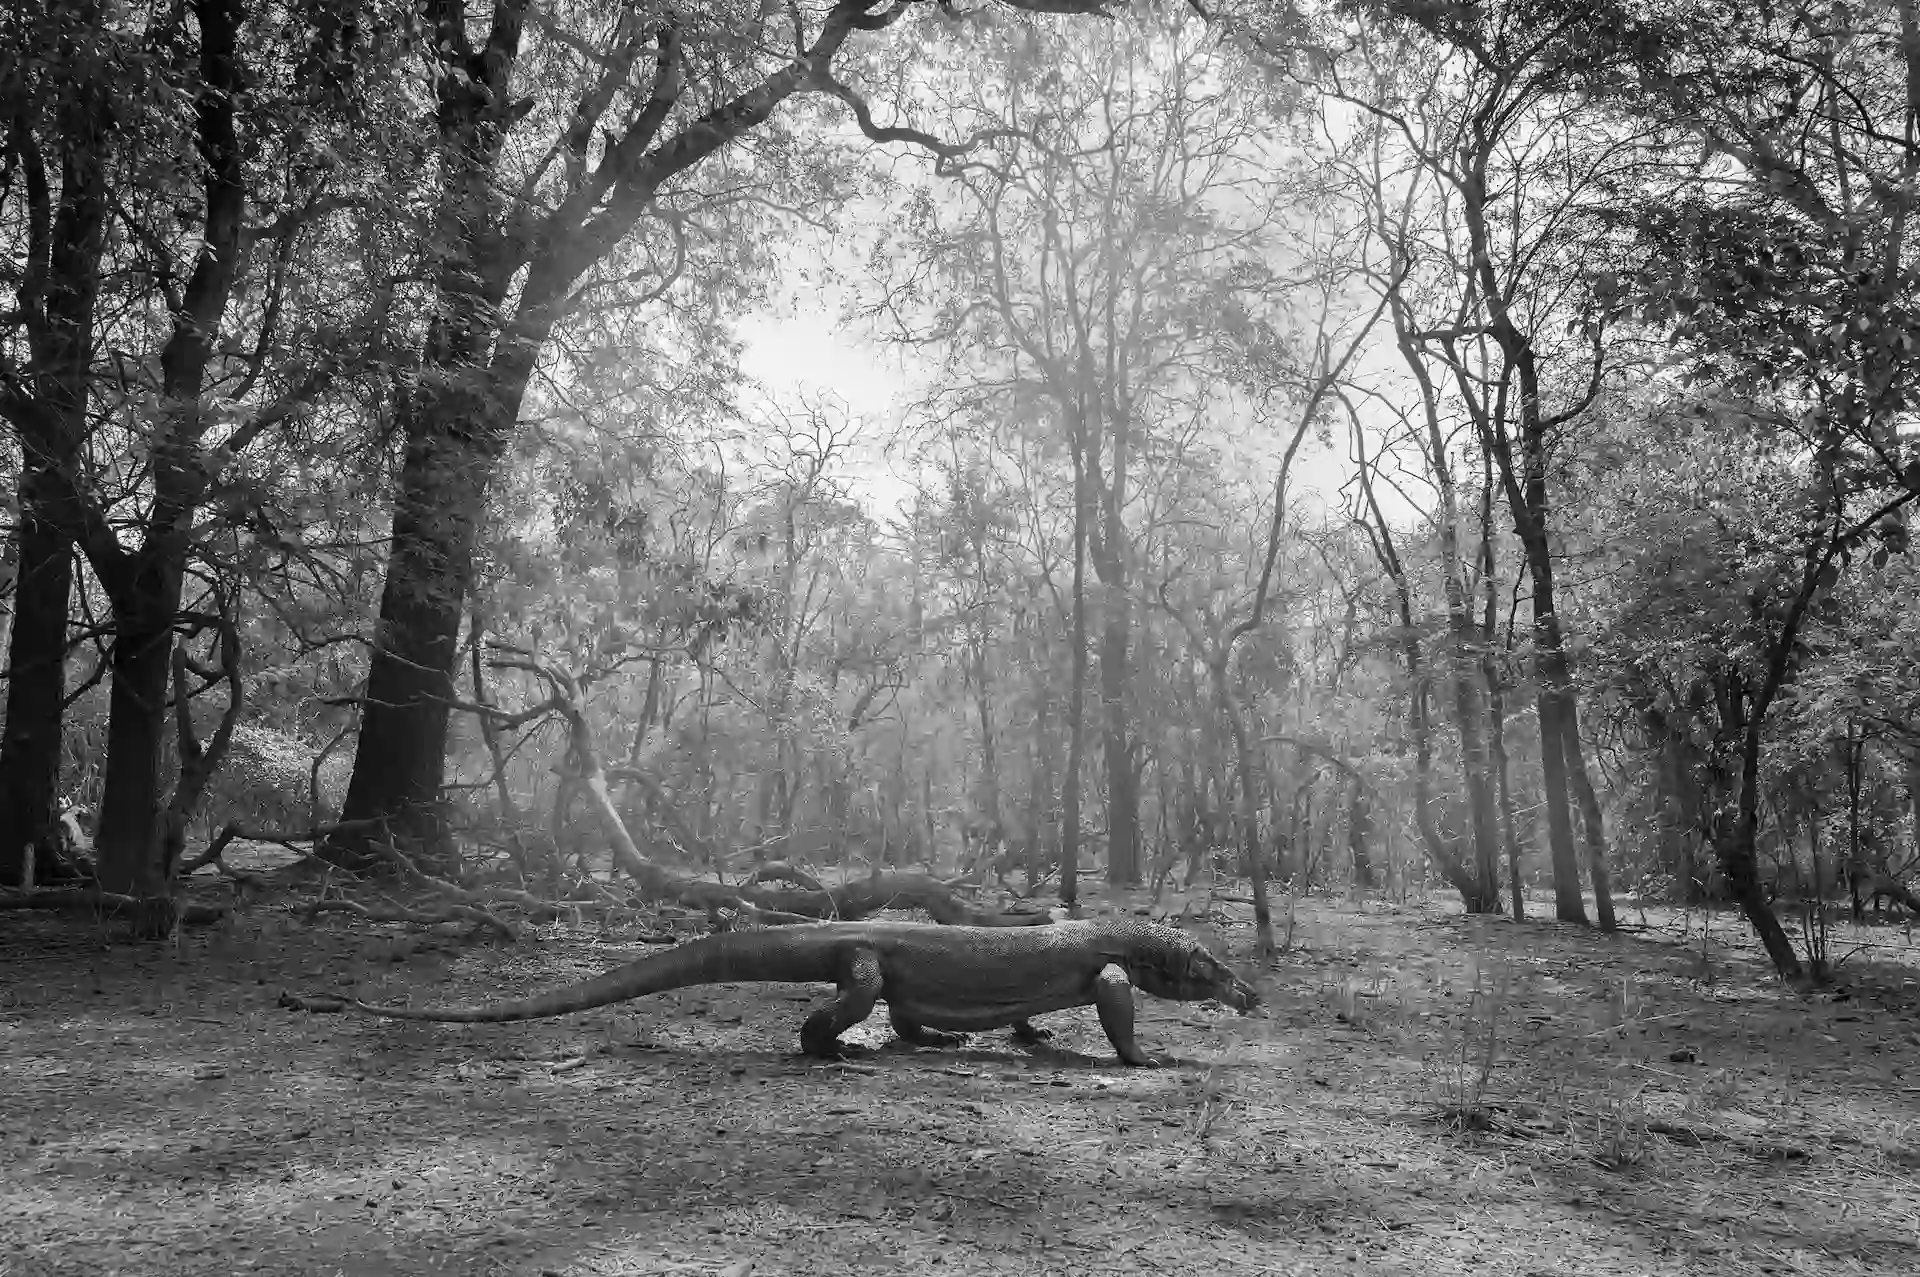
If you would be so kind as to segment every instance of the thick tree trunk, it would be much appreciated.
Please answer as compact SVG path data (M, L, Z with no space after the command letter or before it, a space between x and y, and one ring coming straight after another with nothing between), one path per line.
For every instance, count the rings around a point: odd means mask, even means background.
M49 164L20 116L19 147L6 167L19 195L14 209L33 222L51 213L51 224L31 225L32 237L44 236L44 255L29 253L26 272L14 280L20 320L27 333L30 396L18 398L15 386L0 387L0 401L20 440L23 462L17 488L18 522L14 616L6 648L7 696L4 737L0 739L0 882L20 882L28 842L41 852L56 847L67 633L74 566L73 494L60 477L71 469L87 433L87 406L93 371L96 315L110 208L107 184L113 161L108 64L85 42L102 17L97 0L65 5L53 36L54 48L22 47L21 57L48 55L76 74L66 83L51 143L58 170L57 189L49 190ZM13 26L33 46L49 34L31 22Z
M173 865L166 862L161 840L168 785L167 716L175 619L180 602L181 578L169 565L155 565L126 587L114 601L115 636L112 649L107 750L109 761L104 780L95 845L101 888L143 902L143 912L135 921L135 931L152 938L170 934L174 922L171 897Z
M479 514L479 459L459 456L465 450L447 437L444 428L410 444L399 479L390 552L354 762L341 821L386 820L371 836L404 844L430 864L443 869L451 858L440 800L453 672ZM357 831L332 838L319 852L323 859L360 870L386 861L366 846L370 835Z
M483 281L464 271L441 284L466 324L442 320L432 365L422 376L408 419L408 446L397 485L388 562L354 763L341 818L350 828L330 839L318 854L333 863L361 869L386 862L366 845L371 838L397 839L430 864L445 868L453 857L441 800L453 675L486 495L525 394L532 358L547 337L543 303L558 287L551 274L537 270L529 279L521 310L537 316L531 326L501 336L501 356L490 371L481 367L493 328L485 319L506 285L496 261Z
M35 475L24 476L13 624L7 652L7 685L4 737L0 737L0 884L17 885L23 881L27 843L36 847L35 880L44 882L63 875L64 863L47 854L59 846L57 830L68 617L73 571L72 542L51 520L36 515Z
M178 916L172 885L184 827L182 810L168 805L167 719L175 637L196 512L214 474L201 446L209 422L201 396L244 253L246 182L237 113L244 80L239 60L239 36L247 14L239 0L193 0L200 37L196 142L205 166L205 208L198 252L159 359L163 395L150 443L153 495L138 550L90 543L88 553L109 598L113 616L107 757L95 843L101 887L139 902L132 924L136 936L162 938L172 933ZM189 811L206 776L199 771L183 810Z

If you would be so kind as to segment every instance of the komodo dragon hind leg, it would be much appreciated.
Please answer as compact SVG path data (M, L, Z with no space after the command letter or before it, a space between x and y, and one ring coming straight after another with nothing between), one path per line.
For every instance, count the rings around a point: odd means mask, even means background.
M1153 1067L1161 1062L1143 1052L1134 1037L1135 1011L1132 985L1124 969L1116 964L1108 964L1095 979L1095 1003L1100 1023L1121 1061L1130 1066Z
M1012 1034L1016 1041L1025 1045L1036 1045L1050 1040L1053 1036L1052 1031L1035 1025L1029 1020L1022 1019L1012 1024Z
M804 1022L800 1033L803 1053L819 1058L836 1059L845 1056L846 1050L838 1040L842 1033L867 1019L883 991L884 982L877 952L870 948L860 948L853 951L838 986L838 995L830 1005L810 1014Z
M929 1048L956 1047L966 1043L966 1034L931 1029L896 1011L890 1010L890 1022L898 1038L914 1047Z

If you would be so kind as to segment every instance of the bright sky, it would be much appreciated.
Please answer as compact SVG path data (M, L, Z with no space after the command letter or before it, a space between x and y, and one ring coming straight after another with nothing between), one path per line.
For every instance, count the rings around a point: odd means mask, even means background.
M778 303L741 320L735 328L745 345L741 367L777 400L791 401L829 391L843 400L854 418L866 421L867 450L854 468L857 491L883 520L899 509L911 492L910 477L898 460L885 456L883 445L903 419L927 374L909 351L874 339L859 327L842 326L831 302L814 295ZM1309 439L1295 463L1293 490L1298 495L1314 490L1330 499L1350 472L1343 445L1337 452L1316 447Z

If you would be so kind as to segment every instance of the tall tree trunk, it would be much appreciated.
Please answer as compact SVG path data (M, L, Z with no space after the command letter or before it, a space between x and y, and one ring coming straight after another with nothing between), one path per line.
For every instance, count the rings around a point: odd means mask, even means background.
M1448 617L1447 681L1452 693L1453 716L1461 747L1461 764L1467 791L1475 870L1487 892L1497 892L1498 862L1492 769L1484 725L1480 689L1481 665L1471 657L1476 636L1461 547L1461 509L1454 472L1440 418L1439 394L1410 325L1412 321L1404 296L1397 287L1389 295L1390 310L1403 360L1415 376L1421 399L1425 429L1425 459L1439 495L1437 523L1441 573Z
M571 300L573 284L615 249L653 205L663 185L761 124L788 98L809 88L855 30L879 30L905 10L872 15L860 4L835 4L822 19L812 46L759 81L675 130L667 128L685 84L680 23L637 21L623 32L619 55L630 72L649 47L655 56L650 97L620 130L600 117L614 93L580 104L574 125L561 140L583 165L596 125L607 138L596 167L543 219L506 204L495 169L507 139L532 99L517 99L513 79L529 0L495 0L483 47L474 48L465 5L435 6L440 182L435 231L434 308L406 426L408 446L395 501L394 527L359 740L342 821L372 822L444 854L447 840L439 806L447 727L446 696L485 494L518 417L535 361ZM340 863L367 863L364 833L336 835L321 854ZM509 322L501 320L501 304L522 265L527 279Z
M23 463L17 486L18 512L12 627L6 646L7 687L4 732L0 740L0 883L21 882L29 842L41 852L40 865L51 868L46 851L56 847L69 611L73 578L73 493L66 480L87 434L87 406L95 347L96 312L110 207L106 183L112 170L109 67L91 41L101 17L97 0L66 6L51 50L70 78L48 140L57 152L58 189L53 189L45 156L22 118L8 172L17 181L18 209L31 239L44 244L44 255L31 253L16 286L17 307L27 335L27 393L0 384L0 407L22 441Z
M1536 697L1542 779L1548 818L1550 856L1553 875L1556 917L1563 922L1587 922L1582 891L1580 867L1573 843L1564 746L1566 731L1565 699L1544 685Z
M1255 956L1267 959L1277 952L1265 870L1260 852L1258 818L1259 794L1254 741L1246 723L1244 710L1232 687L1227 664L1231 657L1231 647L1208 661L1210 675L1218 703L1228 719L1236 749L1239 784L1238 806L1243 850L1251 888L1256 927Z
M1368 847L1373 828L1371 809L1365 785L1356 777L1352 782L1352 792L1349 804L1347 834L1354 881L1359 887L1371 889L1378 885L1377 875L1373 867Z
M1789 978L1801 976L1803 969L1789 939L1766 898L1757 872L1757 835L1759 820L1760 757L1762 750L1763 715L1755 712L1743 728L1740 790L1731 838L1718 838L1721 866L1732 894L1779 974ZM1724 830L1727 823L1723 816L1715 821Z
M1124 584L1107 587L1101 655L1101 692L1104 728L1103 753L1108 784L1108 882L1114 886L1136 885L1140 882L1138 788L1127 711L1128 656L1130 629L1128 598Z
M172 917L164 902L170 897L173 869L158 841L167 791L167 717L175 622L180 602L184 564L168 563L162 555L112 593L115 634L112 646L106 767L95 839L102 888L148 903L136 927L149 935L165 935L172 929Z
M1413 614L1411 588L1406 571L1394 545L1390 529L1375 496L1370 467L1362 451L1359 460L1359 477L1371 523L1366 525L1375 556L1392 583L1399 624L1398 636L1408 675L1408 723L1414 739L1416 759L1415 786L1415 818L1430 863L1436 866L1459 893L1468 912L1482 913L1499 911L1498 881L1481 877L1477 867L1464 861L1440 830L1433 812L1433 761L1430 679ZM1356 444L1365 437L1355 430Z
M976 707L982 739L981 804L988 828L988 837L997 850L1003 832L997 754L986 655L983 642L975 669Z
M1565 756L1574 794L1580 807L1586 838L1586 848L1595 897L1598 924L1603 930L1614 931L1617 926L1607 861L1602 809L1587 771L1579 737L1577 711L1570 709L1566 720Z
M1038 781L1033 793L1027 880L1029 895L1048 872L1048 859L1055 849L1049 830L1054 810L1055 754L1050 727L1050 688L1043 677L1038 680L1034 745L1038 766Z
M397 486L390 550L354 762L341 821L385 820L374 835L409 847L429 864L445 867L452 859L439 798L444 778L445 745L457 642L472 571L472 552L493 461L471 436L491 426L490 403L446 388L419 406ZM382 862L368 848L369 834L356 831L331 837L320 853L323 859L359 869ZM415 394L432 394L424 385Z
M214 475L200 445L209 424L201 394L245 250L246 174L237 120L244 81L238 55L245 12L239 0L193 0L200 43L196 143L205 168L203 217L199 250L160 357L162 401L150 449L153 497L138 550L92 544L88 552L111 604L114 625L107 759L95 842L101 886L141 902L132 924L136 934L157 938L172 933L177 917L171 888L186 822L206 775L180 780L192 793L170 807L166 800L166 724L174 640L196 512Z
M1517 463L1504 420L1482 421L1483 443L1496 459L1531 582L1536 672L1542 687L1538 697L1543 784L1555 885L1556 915L1563 922L1587 921L1580 885L1580 865L1573 838L1566 743L1574 713L1574 694L1555 602L1555 581L1550 549L1546 451L1549 422L1541 402L1536 353L1529 337L1515 321L1492 260L1483 154L1472 157L1458 179L1475 274L1491 333L1519 384L1520 458ZM1466 382L1466 370L1455 361L1456 378Z
M1511 769L1504 739L1504 718L1507 678L1496 653L1499 629L1492 508L1494 481L1491 450L1482 448L1482 495L1480 511L1480 557L1483 613L1482 620L1481 674L1487 694L1489 749L1497 784L1501 833L1507 862L1512 917L1518 922L1525 919L1522 855L1511 787Z
M31 470L22 477L21 517L18 536L20 572L15 585L13 626L7 650L4 737L0 737L0 884L16 885L23 881L27 844L35 846L36 879L46 882L66 867L48 853L59 846L57 828L68 625L73 567L73 544L59 525L37 513L42 499L33 494L41 476Z
M1071 589L1070 660L1070 684L1068 708L1068 756L1062 794L1063 815L1060 896L1070 911L1076 906L1080 827L1081 778L1084 746L1084 700L1086 661L1085 568L1087 545L1087 480L1086 449L1083 422L1077 415L1071 425L1074 495L1074 544Z
M1517 922L1525 919L1522 848L1518 835L1510 781L1510 764L1504 742L1504 694L1499 685L1490 682L1489 715L1489 738L1497 779L1501 828L1507 863L1512 915Z
M1912 826L1911 855L1920 859L1920 747L1916 749L1905 758L1905 782Z

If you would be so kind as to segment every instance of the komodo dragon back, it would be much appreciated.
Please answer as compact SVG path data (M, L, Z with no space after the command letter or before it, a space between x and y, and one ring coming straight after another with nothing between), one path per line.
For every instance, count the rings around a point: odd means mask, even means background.
M767 981L772 982L831 983L838 979L847 937L834 924L815 924L761 931L727 932L686 942L665 953L640 958L584 981L530 997L475 1007L423 1008L373 1005L354 1000L356 1009L383 1017L461 1023L496 1023L560 1016L678 988L719 983Z

